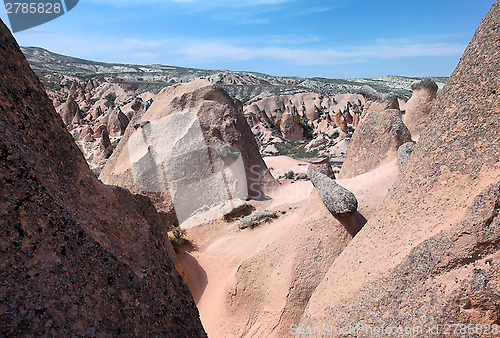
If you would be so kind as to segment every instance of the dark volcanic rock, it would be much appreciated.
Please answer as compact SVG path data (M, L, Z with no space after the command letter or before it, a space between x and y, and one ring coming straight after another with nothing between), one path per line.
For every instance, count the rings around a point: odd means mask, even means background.
M175 255L169 241L166 229L148 198L133 195L120 188L103 185L95 178L60 118L56 113L39 80L31 70L19 47L5 25L0 21L0 156L0 281L0 336L141 336L190 337L205 336L194 301L176 269Z
M357 200L353 193L338 184L333 180L324 174L313 171L308 175L311 181L318 192L324 204L331 213L337 216L352 215L357 210L358 204Z

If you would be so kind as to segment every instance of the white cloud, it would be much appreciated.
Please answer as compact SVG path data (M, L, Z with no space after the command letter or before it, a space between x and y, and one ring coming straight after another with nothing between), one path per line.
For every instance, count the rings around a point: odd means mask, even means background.
M465 44L443 41L434 41L429 38L427 43L420 40L404 39L375 41L369 44L322 47L304 47L309 42L314 42L320 39L313 35L296 36L292 35L270 35L244 40L222 40L198 39L187 37L179 37L155 40L135 39L118 39L100 36L70 37L54 39L52 34L18 34L18 38L21 45L39 45L56 52L78 57L102 61L145 64L150 63L163 63L173 65L195 66L230 63L231 62L258 61L264 62L273 61L291 65L308 66L323 66L349 64L359 64L378 61L399 59L409 57L426 57L456 55L461 55L465 48ZM295 39L297 44L289 43Z
M255 59L267 59L285 62L296 65L332 65L370 62L374 60L383 60L410 57L456 55L462 54L465 46L461 44L451 43L396 43L392 44L386 43L376 43L368 45L356 45L333 48L301 48L279 47L254 47L242 46L222 41L206 41L201 40L187 42L177 50L177 53L195 63L207 63L225 61L245 61Z

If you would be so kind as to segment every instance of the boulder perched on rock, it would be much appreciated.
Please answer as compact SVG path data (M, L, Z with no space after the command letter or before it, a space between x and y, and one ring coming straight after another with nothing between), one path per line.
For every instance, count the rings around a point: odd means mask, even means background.
M391 109L400 109L399 102L397 97L394 93L390 93L382 94L378 92L372 88L368 86L363 86L360 91L360 95L361 93L365 99L365 104L361 118L362 118L367 114L375 112L380 112Z
M350 178L370 171L383 164L396 158L398 148L405 143L411 141L411 134L404 124L401 117L401 112L396 109L388 109L383 111L372 111L365 113L354 133L352 137L347 151L346 158L339 174L339 178Z
M333 171L333 169L328 158L323 158L310 160L310 163L308 167L307 171L309 175L314 171L325 175L332 179L335 179L335 175Z
M32 71L7 27L0 20L0 141L0 237L1 249L0 336L55 336L59 337L80 336L97 336L102 337L123 336L206 337L193 298L176 269L180 269L180 265L170 244L167 231L152 203L145 197L132 195L124 189L104 185L94 176L61 119L57 114L40 81Z
M432 104L436 96L438 88L437 84L431 78L424 78L420 81L415 83L411 86L412 92L412 96L405 105L405 113L403 116L403 121L410 131L414 139L417 140L429 121Z
M263 198L266 190L271 189L277 184L260 156L255 139L242 113L242 106L225 92L204 79L190 83L176 85L162 89L147 112L142 116L135 116L110 159L100 174L100 178L103 182L124 187L134 192L150 196L160 211L178 218L181 224L202 208L213 208L230 200L248 197Z
M358 204L357 200L354 194L345 188L336 183L335 181L324 174L313 171L308 175L311 181L318 192L324 204L331 213L336 216L345 216L354 214L357 210Z
M481 23L459 63L433 104L432 115L404 169L377 211L349 245L335 261L310 299L300 324L315 327L319 322L342 328L363 323L365 328L387 328L391 326L428 329L456 323L478 327L500 323L500 230L500 170L500 100L500 68L498 64L500 48L500 2L496 1ZM414 336L428 336L428 331L414 332Z
M400 169L404 168L409 158L415 147L415 142L411 141L412 142L407 142L400 146L397 153L398 155L398 164Z

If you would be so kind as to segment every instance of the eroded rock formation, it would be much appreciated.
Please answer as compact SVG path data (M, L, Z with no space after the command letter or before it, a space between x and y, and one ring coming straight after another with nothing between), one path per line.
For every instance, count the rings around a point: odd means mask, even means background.
M500 70L498 66L498 54L500 50L500 2L497 1L481 23L457 67L438 96L431 112L432 116L401 176L382 203L381 207L336 260L311 298L300 323L313 326L319 323L328 323L334 327L362 324L383 327L396 323L401 327L420 327L424 329L450 323L485 324L500 324L499 242L500 206L499 194L500 174L500 103L498 99Z
M405 113L403 116L403 120L410 131L414 139L417 140L420 135L424 130L431 117L430 115L432 104L436 96L438 88L437 84L431 78L424 78L420 81L415 83L411 86L412 92L412 96L409 101L405 105Z
M0 140L0 225L1 249L0 336L7 336L205 336L193 299L177 271L179 265L169 241L166 229L153 205L147 198L131 194L123 189L104 185L95 178L55 110L36 75L32 72L19 47L5 25L0 20Z
M174 214L174 208L180 223L195 216L196 210L206 206L210 207L250 195L256 198L263 198L266 190L274 187L276 183L259 154L255 139L242 113L241 104L230 97L222 90L215 87L204 79L187 84L181 84L166 88L158 95L149 109L144 115L133 120L100 176L104 182L121 186L133 191L151 196L159 210L167 214Z
M404 124L401 117L401 112L397 109L388 109L381 111L376 111L371 109L367 112L363 113L363 117L352 137L348 148L345 161L343 164L339 177L344 178L350 178L371 171L382 164L390 161L396 157L399 146L412 140L410 133Z

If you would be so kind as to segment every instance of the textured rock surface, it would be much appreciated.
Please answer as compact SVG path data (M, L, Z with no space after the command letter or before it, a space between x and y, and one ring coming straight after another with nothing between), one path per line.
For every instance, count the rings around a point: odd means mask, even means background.
M327 208L332 214L337 216L352 215L357 210L358 204L357 200L353 193L338 184L333 180L324 174L313 171L310 171L309 178L318 192L323 202Z
M175 268L177 262L165 228L151 202L144 197L132 195L121 188L105 186L95 178L55 110L38 79L32 71L7 27L0 20L0 155L0 270L2 285L0 292L0 336L205 336L193 299Z
M350 178L370 171L382 164L394 159L397 155L397 151L400 146L405 143L411 141L411 137L410 133L404 124L401 117L401 112L397 109L388 109L381 111L370 110L364 114L352 137L347 151L346 158L339 175L340 178Z
M410 156L414 149L416 144L413 142L407 142L400 146L397 153L398 157L398 164L400 169L404 168Z
M61 117L66 125L68 125L72 123L74 118L79 114L80 110L80 109L77 103L72 95L70 95L65 103L64 103L60 112Z
M113 150L109 137L107 130L102 131L99 147L100 153L102 157L107 159L108 158L112 155Z
M499 213L500 209L498 188L500 181L500 103L498 99L500 71L498 63L500 47L500 4L497 0L481 23L458 65L434 103L429 123L400 177L375 214L336 260L311 298L302 320L303 325L326 323L341 327L351 323L363 323L374 326L385 327L390 324L412 327L454 323L500 323L499 297L500 293Z
M241 219L238 223L239 230L240 229L245 229L249 227L253 228L255 226L262 222L263 222L272 218L277 218L278 216L277 212L265 211L263 212L259 212L245 217Z
M299 125L300 117L296 111L291 111L293 112L288 112L283 114L279 123L282 134L285 139L293 141L297 141L303 138L303 128Z
M181 223L191 216L197 209L217 204L232 198L246 197L246 193L255 198L262 198L266 190L275 187L276 182L260 156L255 139L242 113L241 105L230 97L222 90L215 87L205 80L200 80L191 83L172 86L162 90L144 116L132 121L109 161L101 173L100 178L103 182L124 187L132 191L150 196L159 210L175 218L174 209Z
M320 159L312 160L307 170L308 174L310 175L312 171L313 171L324 174L325 175L332 179L335 179L335 175L333 171L333 169L330 163L328 158L322 158L324 159Z
M412 85L412 96L409 101L405 105L405 113L403 116L403 121L410 131L414 139L417 140L429 121L432 104L436 96L438 88L437 84L431 78L423 78L421 81L417 82Z
M116 108L109 114L107 124L107 129L110 136L119 136L123 135L126 129L129 122L129 121L128 117L124 114L120 108Z

